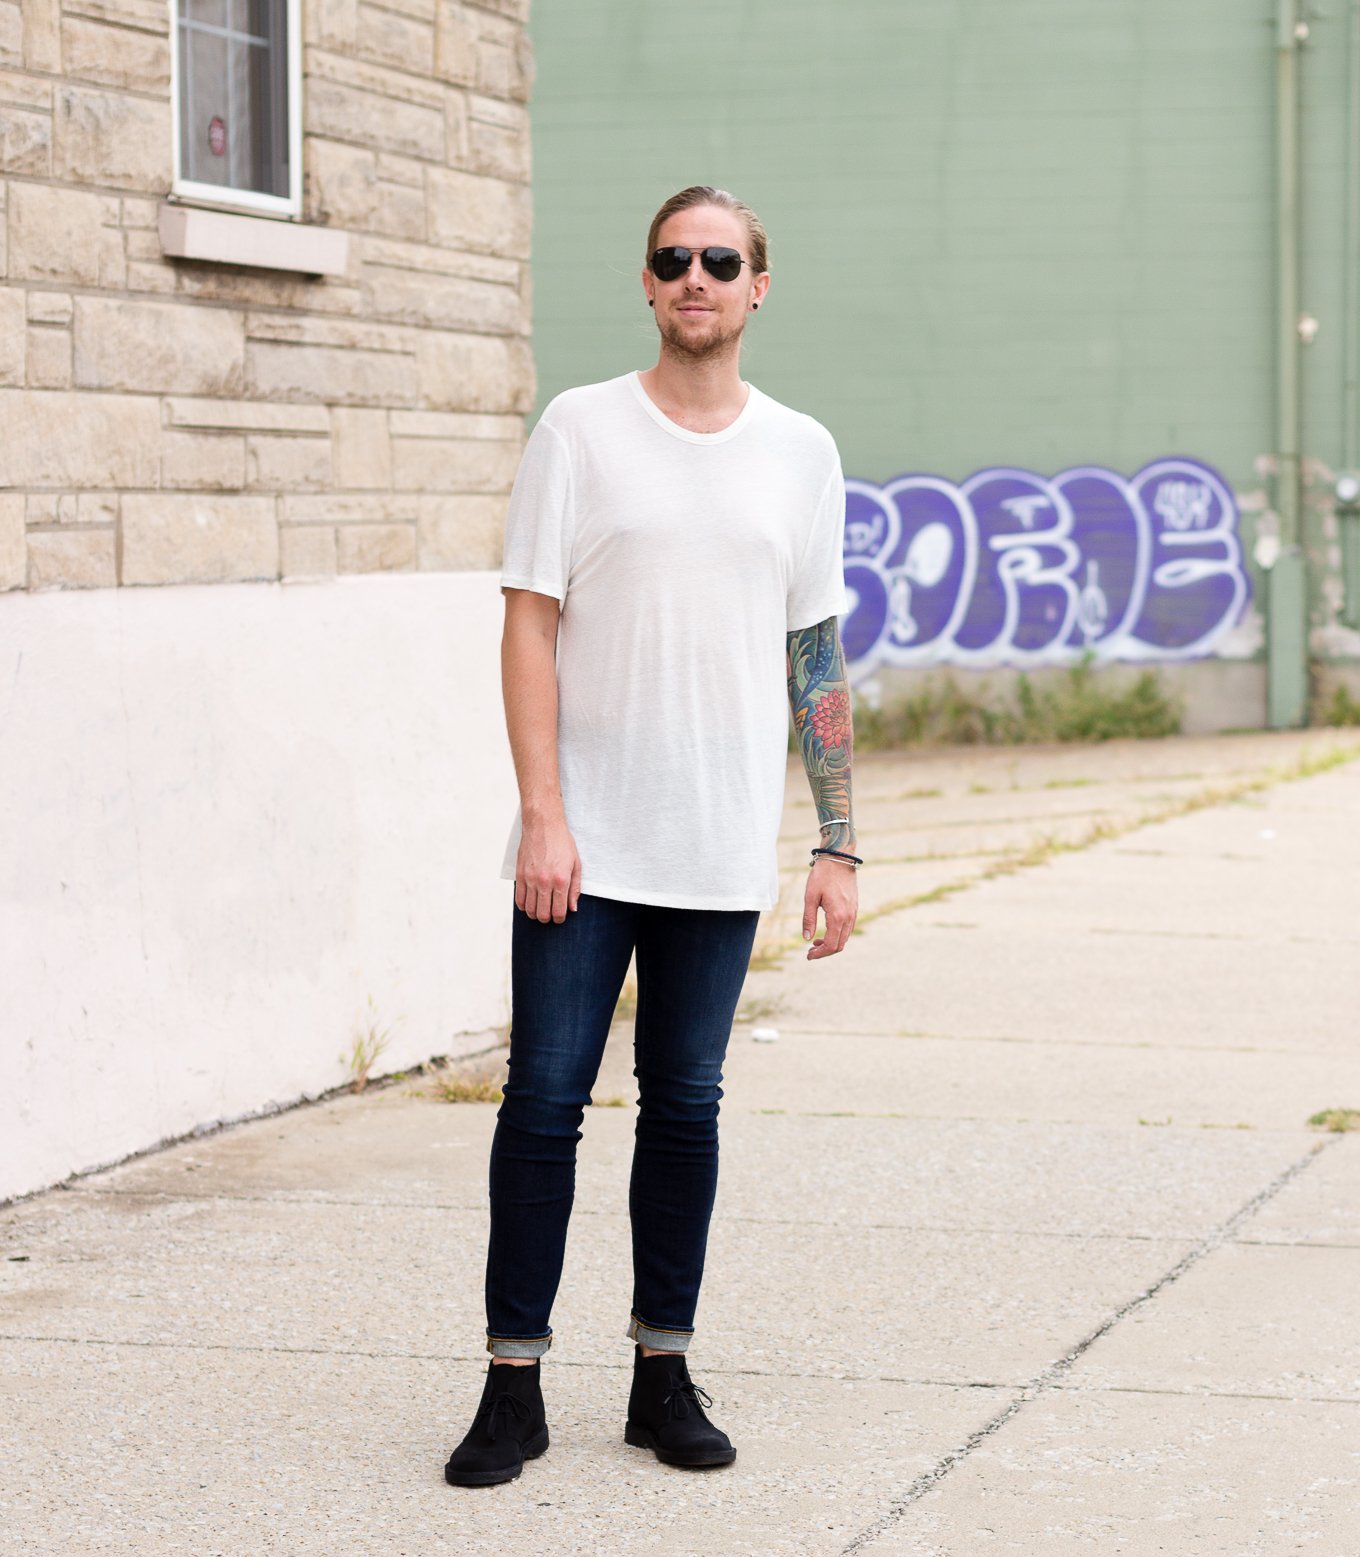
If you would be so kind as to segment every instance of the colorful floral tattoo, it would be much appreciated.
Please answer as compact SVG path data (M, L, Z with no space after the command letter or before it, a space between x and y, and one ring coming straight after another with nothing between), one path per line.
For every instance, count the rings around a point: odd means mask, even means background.
M821 832L820 845L837 849L850 849L854 839L851 795L852 722L850 693L836 619L833 615L818 624L787 634L787 678L794 728L820 820L845 819Z

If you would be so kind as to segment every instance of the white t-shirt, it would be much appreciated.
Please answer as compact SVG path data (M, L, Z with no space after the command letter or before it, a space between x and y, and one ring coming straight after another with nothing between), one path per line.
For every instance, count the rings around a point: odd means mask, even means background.
M778 893L776 843L783 803L789 723L785 634L847 611L842 559L845 498L839 451L826 428L750 386L746 404L734 422L716 433L694 433L666 417L633 373L564 392L550 402L528 439L510 499L501 584L554 596L562 605L557 648L559 772L566 819L582 861L581 892L631 902L706 909L767 909ZM513 880L522 826L516 812L501 875Z

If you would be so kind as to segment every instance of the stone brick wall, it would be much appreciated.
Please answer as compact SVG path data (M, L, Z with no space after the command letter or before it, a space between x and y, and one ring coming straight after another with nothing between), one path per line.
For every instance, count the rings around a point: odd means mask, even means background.
M162 256L156 216L172 180L168 5L153 0L0 0L0 589L266 579L345 572L486 569L498 562L501 520L535 390L529 335L529 0L303 0L304 219L350 233L348 273L323 279Z

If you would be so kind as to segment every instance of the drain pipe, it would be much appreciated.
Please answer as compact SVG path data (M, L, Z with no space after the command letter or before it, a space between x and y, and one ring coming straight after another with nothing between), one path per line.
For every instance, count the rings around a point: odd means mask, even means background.
M1344 364L1343 406L1343 470L1355 472L1360 466L1360 298L1357 294L1360 283L1360 0L1352 0L1349 19L1348 120L1346 169L1347 191L1343 279L1343 342Z
M1298 0L1276 0L1276 331L1277 335L1275 511L1278 517L1279 550L1266 579L1267 721L1271 728L1297 727L1306 721L1308 691L1305 574L1300 531L1299 365L1298 52L1308 27L1298 18Z

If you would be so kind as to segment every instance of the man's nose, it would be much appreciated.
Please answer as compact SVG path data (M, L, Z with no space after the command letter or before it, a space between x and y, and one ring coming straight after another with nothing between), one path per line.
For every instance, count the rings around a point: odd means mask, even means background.
M693 285L697 282L702 285L705 275L700 254L696 252L691 254L691 256L685 278L688 285Z

